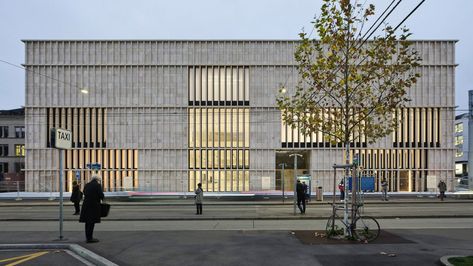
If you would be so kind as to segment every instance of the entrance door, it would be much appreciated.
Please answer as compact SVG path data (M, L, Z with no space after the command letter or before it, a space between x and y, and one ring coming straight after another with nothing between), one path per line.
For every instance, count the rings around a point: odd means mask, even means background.
M399 171L399 191L410 192L412 191L412 184L411 171L409 170L403 170Z

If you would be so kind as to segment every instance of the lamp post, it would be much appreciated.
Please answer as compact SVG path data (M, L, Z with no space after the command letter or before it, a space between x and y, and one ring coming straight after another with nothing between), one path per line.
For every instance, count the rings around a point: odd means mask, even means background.
M303 158L304 157L300 154L294 153L289 155L290 157L294 157L294 189L293 210L293 214L296 215L296 201L297 193L296 189L297 183L297 157L299 157Z
M284 178L284 174L285 166L287 166L287 164L285 163L281 163L278 165L282 168L281 172L282 192L282 200L284 204L285 198L285 191L284 187L285 185Z
M473 90L469 90L468 92L469 96L468 121L468 152L467 156L468 160L468 188L469 190L473 190Z

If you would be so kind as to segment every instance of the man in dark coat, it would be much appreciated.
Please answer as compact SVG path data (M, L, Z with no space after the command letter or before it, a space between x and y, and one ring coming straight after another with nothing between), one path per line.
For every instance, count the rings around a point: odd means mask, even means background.
M86 242L91 243L98 242L98 239L93 238L93 232L95 223L101 223L101 202L104 198L104 196L101 184L99 183L100 177L94 176L90 182L85 185L83 193L84 193L84 199L80 216L79 222L85 223Z
M445 191L447 190L447 186L445 182L442 180L441 179L438 185L438 188L440 193L439 197L441 201L444 201L445 195Z
M77 181L73 181L73 185L70 201L74 203L75 211L74 215L79 215L80 213L80 202L82 199L83 194L80 190L80 186Z
M301 214L305 214L306 205L305 198L305 192L303 184L299 181L301 180L297 180L296 190L297 194L297 205L299 209ZM301 204L302 202L302 206L301 208Z

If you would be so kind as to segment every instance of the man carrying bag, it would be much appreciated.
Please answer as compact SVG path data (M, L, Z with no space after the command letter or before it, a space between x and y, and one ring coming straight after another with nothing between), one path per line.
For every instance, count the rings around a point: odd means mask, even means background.
M84 199L80 216L79 222L85 223L85 227L86 243L93 243L100 241L97 239L93 238L93 232L95 223L101 223L102 211L102 204L101 202L104 198L102 187L100 183L100 177L96 176L93 176L91 181L85 185L83 192L84 194ZM110 206L107 203L109 211Z

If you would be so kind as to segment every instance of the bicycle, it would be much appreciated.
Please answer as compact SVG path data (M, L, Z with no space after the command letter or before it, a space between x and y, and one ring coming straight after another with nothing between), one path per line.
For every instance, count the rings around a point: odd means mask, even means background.
M375 218L368 216L362 216L359 212L359 208L364 204L359 204L355 205L355 213L354 222L348 217L348 223L344 223L344 217L337 215L337 210L344 209L344 206L341 207L335 204L332 204L333 210L334 215L331 216L327 222L326 231L327 237L332 238L339 238L344 235L345 229L348 233L349 238L350 238L365 242L370 242L375 240L379 236L380 232L380 228L379 224Z

